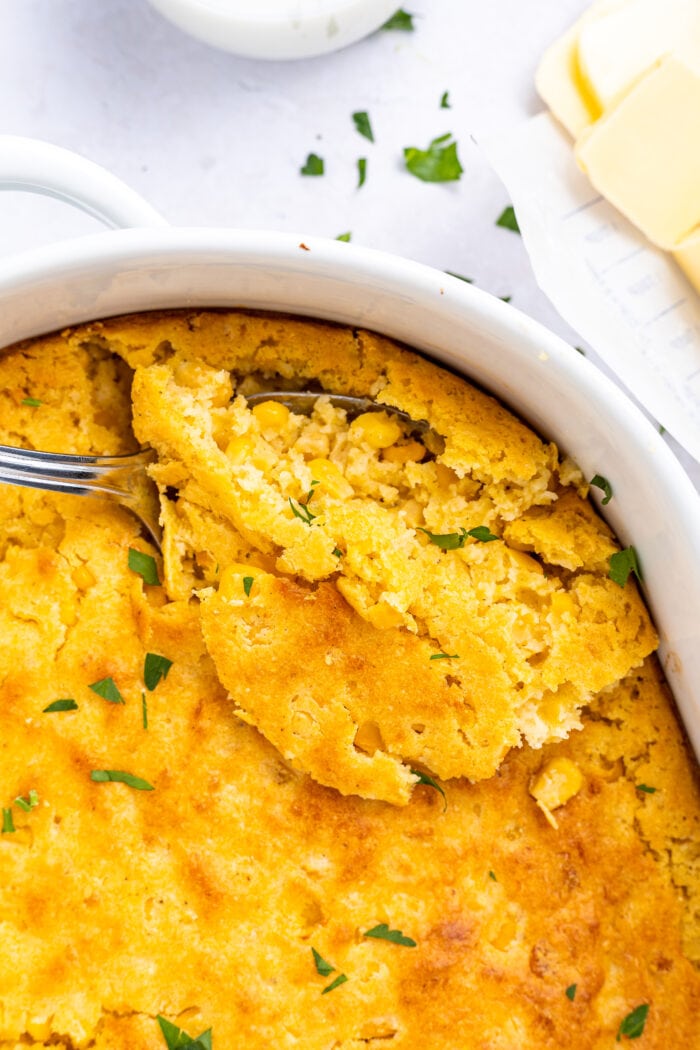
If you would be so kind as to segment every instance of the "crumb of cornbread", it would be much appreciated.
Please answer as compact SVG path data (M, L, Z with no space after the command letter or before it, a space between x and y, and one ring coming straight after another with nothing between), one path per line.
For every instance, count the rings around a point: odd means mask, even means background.
M178 320L118 320L93 327L94 336L136 365L133 387L134 425L139 440L156 448L160 462L151 470L163 494L165 577L170 596L186 599L196 590L210 607L206 639L221 679L231 691L238 677L254 684L234 700L240 715L258 727L297 767L342 792L406 804L416 781L410 767L418 765L441 777L465 776L475 780L493 775L509 747L561 739L580 725L579 712L595 693L636 667L657 641L634 584L621 588L608 578L608 558L619 547L582 495L582 478L565 462L560 473L557 453L492 399L454 375L376 335L312 323L213 314ZM392 440L373 442L372 433L320 396L311 417L288 412L267 420L237 394L277 385L302 388L310 376L335 393L358 393L358 375L364 392L431 425L429 433L417 436L385 414L378 425L396 433ZM316 667L312 696L291 674L261 675L261 647L233 645L249 630L247 595L207 597L231 563L254 567L306 586L308 601L292 590L261 612L262 592L250 600L267 622L266 656L277 668L291 666L293 645ZM333 615L343 621L344 650L355 654L356 672L323 663L329 640L318 624L325 614L313 595L324 580L336 596ZM469 536L459 550L442 550L428 536L482 527L499 538L488 543ZM298 626L291 644L286 616ZM334 742L323 747L324 724ZM367 722L377 729L367 744Z
M164 1050L155 1015L163 1014L194 1036L211 1027L215 1047L365 1050L368 1046L454 1050L455 1044L501 1050L613 1047L621 1020L642 1002L650 1006L642 1043L647 1050L694 1046L700 997L700 873L700 800L692 766L655 659L603 694L583 714L583 729L562 742L512 751L488 782L445 782L446 801L427 784L416 787L410 806L400 808L340 795L294 770L259 733L235 718L201 639L199 603L172 599L128 570L128 547L148 549L129 514L101 503L7 488L0 504L1 575L0 634L0 806L36 789L40 806L26 814L14 807L16 834L0 836L0 1048L35 1046L74 1050ZM84 428L92 428L98 399L109 404L115 424L91 446L67 427L61 399L76 383L82 363L79 352L45 413L41 440L78 452L120 450L129 405L118 380L85 387L73 407ZM556 756L565 756L581 770L585 785L557 814L558 831L548 826L530 794L531 780ZM0 415L1 441L38 445L36 418L19 401ZM143 660L148 651L174 660L169 675L148 696L148 730L142 725ZM90 769L124 768L151 781L153 793L89 780ZM364 938L363 933L382 921L416 939L415 949ZM112 674L127 703L110 706L87 687ZM55 336L36 343L36 378L66 342ZM78 711L43 715L43 707L60 696L75 697ZM2 386L12 385L19 354L0 360ZM316 973L311 947L337 968L327 979ZM349 980L327 996L321 992L339 972ZM202 527L194 509L186 520L193 532ZM80 331L69 337L76 349L86 337Z

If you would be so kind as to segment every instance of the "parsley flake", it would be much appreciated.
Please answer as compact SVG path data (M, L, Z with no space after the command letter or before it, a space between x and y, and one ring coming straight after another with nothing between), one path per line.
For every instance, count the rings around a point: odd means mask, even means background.
M39 805L39 799L37 791L35 789L31 789L26 799L21 796L15 798L14 803L24 812L29 812Z
M460 659L459 654L448 654L442 651L436 654L432 654L429 658L431 660L454 659Z
M493 881L498 881L497 877L494 871L493 870L489 870L488 874L489 878Z
M440 101L440 108L447 109L452 108L449 99L449 92L445 91L442 95Z
M437 534L419 526L417 530L426 533L431 543L443 550L451 550L463 548L468 537L473 538L481 542L490 542L500 538L491 533L487 526L477 526L469 530L461 527L457 533Z
M321 157L314 153L309 153L306 162L300 169L300 174L306 176L320 176L324 175L324 161Z
M374 137L369 116L366 111L359 111L352 114L352 119L359 134L366 138L371 142L375 142Z
M586 351L582 348L577 346L573 348L581 355L585 357L586 355Z
M455 272L446 270L447 271L443 271L448 275L456 278L466 283L470 284L474 284L474 279L465 276Z
M144 665L144 680L146 687L149 691L153 691L161 680L165 680L172 665L172 661L163 656L149 652L146 655Z
M142 725L144 730L148 730L148 710L146 693L142 690Z
M352 235L350 231L337 235L335 239L342 242L349 243L351 240Z
M11 808L2 808L2 826L1 833L4 834L15 833L16 829L15 827Z
M336 968L329 963L312 947L311 949L316 970L318 974L325 977L334 972Z
M343 973L341 973L327 986L323 989L321 994L327 994L348 981L348 977Z
M367 170L367 159L363 157L357 159L358 177L357 189L361 188L364 184L366 180Z
M496 221L496 225L512 231L516 233L520 233L520 229L517 220L513 206L509 204L503 211Z
M310 526L312 522L317 516L311 512L307 505L300 502L290 497L288 501L294 515L306 524Z
M160 586L161 582L159 578L155 559L151 556L133 548L129 548L128 557L128 568L142 576L145 583L154 586Z
M577 989L577 984L575 983L567 987L565 991L565 994L569 1000L573 1002L575 998Z
M207 1030L194 1039L176 1025L158 1014L157 1019L168 1050L212 1050L212 1029Z
M78 705L74 699L67 698L65 699L59 699L52 702L46 707L44 708L42 713L49 713L69 711L78 709Z
M410 947L417 947L417 942L411 938L403 935L402 931L395 929L390 929L386 923L382 923L363 933L364 937L379 939L388 941L395 944Z
M243 578L243 586L246 597L250 596L251 591L254 581L254 577L247 576Z
M604 494L604 497L601 502L603 506L607 505L611 500L613 493L610 483L606 478L598 474L597 474L590 480L590 485L594 486L602 490Z
M632 1011L621 1021L617 1035L616 1041L620 1042L623 1035L630 1039L635 1039L640 1037L643 1033L649 1009L649 1004L641 1004Z
M383 30L393 30L414 31L413 15L400 8L380 27Z
M666 433L666 429L664 425L663 424L659 424L658 429L659 434L662 436Z
M425 182L444 182L460 180L463 170L457 154L457 143L451 139L453 135L449 132L432 140L427 148L423 150L413 146L404 148L405 166L410 173Z
M631 573L634 573L638 580L642 579L641 572L635 549L631 546L609 556L609 568L608 577L621 587L624 587Z
M32 407L38 407L44 403L39 399L31 397L27 397L22 400L22 404Z
M447 800L445 791L442 787L434 778L423 772L415 768L411 768L411 773L418 778L417 783L431 787L440 793L443 797L444 803L443 812L447 809Z
M335 557L340 558L343 556L343 552L337 547L335 547L332 552L332 553Z
M91 773L91 780L98 783L111 782L120 782L137 790L150 791L154 790L154 786L145 780L127 772L115 770L93 770Z
M651 794L655 793L659 790L655 787L644 784L635 785L636 790L644 793Z
M88 686L92 691L112 704L124 704L125 702L119 690L111 677L107 677Z

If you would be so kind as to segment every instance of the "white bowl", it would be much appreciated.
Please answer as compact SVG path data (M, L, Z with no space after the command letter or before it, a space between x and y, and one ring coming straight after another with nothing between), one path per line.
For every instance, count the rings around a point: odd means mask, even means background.
M581 355L533 320L495 298L441 272L390 255L334 241L267 232L166 228L152 209L103 170L66 151L20 139L0 138L0 186L24 186L70 200L107 219L151 228L123 229L65 242L0 260L0 346L71 324L127 312L180 307L244 307L285 311L370 328L405 342L458 371L493 393L577 461L588 478L599 472L610 480L615 496L603 513L625 545L635 545L643 568L645 593L661 637L660 656L690 736L700 754L700 497L662 439L625 395Z
M242 56L266 59L288 59L307 58L333 51L353 43L379 28L397 9L397 0L149 0L155 8L177 26L206 43Z

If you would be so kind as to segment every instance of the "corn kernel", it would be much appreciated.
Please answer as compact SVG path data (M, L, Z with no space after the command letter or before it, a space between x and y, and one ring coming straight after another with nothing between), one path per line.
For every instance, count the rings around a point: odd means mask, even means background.
M366 619L374 626L381 629L386 629L399 626L404 623L404 616L400 611L384 601L381 601L368 609L366 613Z
M525 553L515 549L509 548L509 552L511 559L519 569L544 575L544 571L540 562Z
M283 429L288 422L290 414L289 410L284 404L274 401L266 401L254 406L252 410L253 415L263 429L268 428L278 430Z
M578 766L568 758L561 756L549 760L539 772L531 784L530 793L537 803L552 826L557 827L556 821L553 817L551 811L565 804L579 792L584 782L583 776Z
M423 519L423 506L416 500L407 500L401 508L399 513L407 526L414 527L420 524Z
M76 606L73 600L65 600L60 602L60 618L63 625L67 627L71 627L74 626L78 618Z
M52 1025L53 1015L47 1018L33 1017L28 1015L25 1022L25 1030L32 1040L44 1042L50 1038L52 1034Z
M244 578L255 578L264 573L264 570L252 565L241 563L232 563L225 567L220 576L219 583L219 592L223 598L240 598L245 595Z
M96 578L87 565L81 564L72 572L71 577L75 585L79 590L86 591L96 583Z
M576 611L576 605L571 595L564 591L556 591L551 598L551 611L557 615L572 614Z
M233 464L238 465L242 464L249 460L253 449L253 443L247 435L241 435L232 438L228 444L225 451L227 456Z
M354 742L354 746L358 749L368 754L372 755L378 750L384 750L385 746L380 730L376 723L372 722L368 722L359 726L355 735Z
M395 443L401 436L401 428L397 422L384 412L367 412L356 417L350 425L350 430L373 448L378 450L387 448Z
M420 462L424 457L426 453L425 446L416 440L412 440L402 445L394 445L385 449L383 453L383 459L389 462L400 464L404 464L408 462Z
M332 496L339 499L350 499L354 493L353 488L343 475L337 465L327 459L319 458L310 461L308 465L313 479L318 481L322 489Z
M231 439L226 448L227 458L235 465L241 465L249 463L261 470L270 469L277 461L277 455L269 444L262 438L253 439L247 435L241 435Z

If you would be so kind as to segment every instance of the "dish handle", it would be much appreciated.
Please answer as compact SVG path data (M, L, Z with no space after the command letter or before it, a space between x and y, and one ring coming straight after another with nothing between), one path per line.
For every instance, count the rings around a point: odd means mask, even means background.
M0 136L0 190L16 190L37 193L61 200L85 212L111 228L162 227L168 224L153 207L118 178L97 164L74 152L43 141L17 136Z

